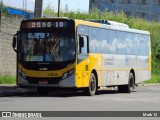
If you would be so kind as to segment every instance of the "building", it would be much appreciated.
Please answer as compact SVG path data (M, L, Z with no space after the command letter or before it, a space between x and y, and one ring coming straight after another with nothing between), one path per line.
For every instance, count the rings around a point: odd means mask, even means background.
M8 13L13 15L17 15L25 18L26 19L31 19L35 16L34 15L33 11L26 10L26 11L21 9L8 6L7 9Z
M89 7L90 10L95 7L99 9L100 9L101 12L106 11L104 10L116 12L122 11L125 12L127 16L132 16L142 18L149 20L149 21L154 20L160 21L160 0L90 0Z
M9 14L16 15L20 16L26 19L30 19L34 17L34 8L35 4L34 0L1 0L2 4L5 6L6 6L7 11Z

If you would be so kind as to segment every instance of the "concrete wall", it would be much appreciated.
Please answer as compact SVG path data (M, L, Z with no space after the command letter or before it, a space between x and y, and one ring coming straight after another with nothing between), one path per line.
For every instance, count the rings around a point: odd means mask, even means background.
M22 18L17 16L2 16L1 21L0 39L0 76L5 75L14 75L15 77L16 73L16 53L13 51L12 46L12 42L13 36L17 31L19 29Z

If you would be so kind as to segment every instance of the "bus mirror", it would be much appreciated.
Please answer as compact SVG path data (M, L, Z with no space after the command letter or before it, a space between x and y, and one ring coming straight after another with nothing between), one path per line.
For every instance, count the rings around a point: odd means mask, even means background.
M80 37L79 41L80 47L84 47L84 38L82 37Z
M16 48L17 39L14 35L13 40L12 46L15 51L16 51L15 46Z
M14 35L12 46L14 49L16 46L16 37Z

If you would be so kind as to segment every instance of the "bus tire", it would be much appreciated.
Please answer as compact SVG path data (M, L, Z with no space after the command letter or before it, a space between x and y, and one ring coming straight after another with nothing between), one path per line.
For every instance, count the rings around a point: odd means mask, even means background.
M86 88L85 93L89 96L94 96L96 94L97 88L97 81L94 73L91 73L89 83L89 87L87 87L87 90Z
M118 92L123 93L129 93L133 92L134 86L134 77L132 73L130 73L129 76L128 84L126 85L122 85L118 86Z
M39 95L47 95L48 93L48 89L46 88L37 88L37 91Z

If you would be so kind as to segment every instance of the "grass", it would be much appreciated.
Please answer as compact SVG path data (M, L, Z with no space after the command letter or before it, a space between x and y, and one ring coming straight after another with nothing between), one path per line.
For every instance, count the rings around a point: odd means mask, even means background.
M14 76L0 76L0 84L16 84L16 77Z
M0 76L0 84L16 84L16 77L14 76ZM151 79L147 81L143 82L147 84L156 83L160 83L160 74L152 74Z
M156 83L160 83L160 74L152 74L151 79L147 81L143 82L147 84Z

